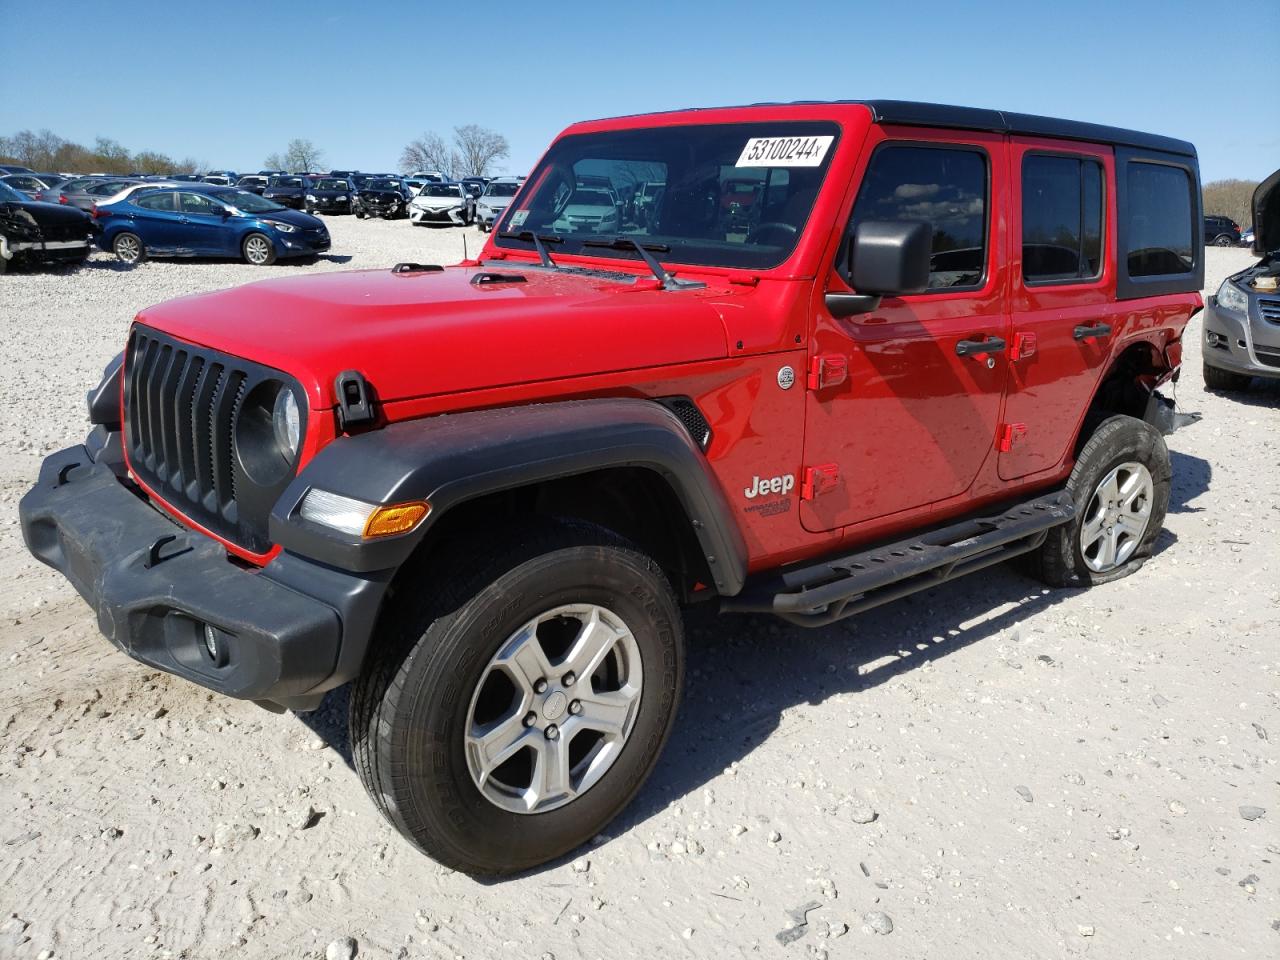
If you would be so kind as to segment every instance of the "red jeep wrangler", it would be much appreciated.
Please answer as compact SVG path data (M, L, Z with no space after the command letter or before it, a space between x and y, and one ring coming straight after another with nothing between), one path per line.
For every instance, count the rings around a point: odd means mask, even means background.
M1095 585L1136 571L1162 530L1171 464L1162 436L1176 419L1155 388L1178 374L1183 326L1201 306L1203 247L1197 155L1189 143L1125 130L984 110L898 102L836 102L696 110L575 124L554 142L473 262L271 280L160 305L138 314L124 351L90 395L88 441L49 457L20 511L29 550L68 577L95 610L103 633L131 657L228 695L304 711L350 680L354 763L375 804L410 841L445 864L482 875L517 871L566 853L598 832L636 794L666 741L683 687L681 604L701 600L817 626L1019 555L1050 585ZM664 186L648 217L608 233L562 214L582 176ZM725 225L724 186L750 179L760 185L747 222Z

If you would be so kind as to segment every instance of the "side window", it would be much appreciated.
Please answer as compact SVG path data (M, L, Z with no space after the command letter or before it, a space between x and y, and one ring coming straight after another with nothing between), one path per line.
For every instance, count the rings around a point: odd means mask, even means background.
M1024 280L1030 283L1071 281L1094 279L1100 275L1103 227L1103 177L1101 165L1092 159L1026 154L1022 167L1022 252Z
M223 207L204 195L192 193L179 193L179 209L184 213L206 215L215 215L222 213Z
M1195 268L1195 246L1192 217L1196 207L1191 178L1183 167L1134 160L1126 164L1127 210L1128 219L1125 255L1130 277L1143 277L1186 274Z
M174 193L167 191L147 194L135 201L136 206L150 210L171 212L174 208Z
M925 221L932 227L933 240L929 288L970 288L982 285L987 255L988 164L986 154L971 148L892 145L879 148L872 158L861 185L850 223L850 235L860 222L890 220Z

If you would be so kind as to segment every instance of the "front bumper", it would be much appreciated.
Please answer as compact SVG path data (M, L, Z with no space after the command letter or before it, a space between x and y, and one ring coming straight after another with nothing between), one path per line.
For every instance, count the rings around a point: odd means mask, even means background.
M320 234L311 234L298 232L287 234L277 232L276 236L277 256L282 257L314 255L328 251L331 246L331 239L327 232Z
M415 223L435 223L459 225L465 225L465 215L462 207L456 207L445 209L433 209L416 206L410 208L410 219Z
M70 240L50 241L10 241L4 237L0 237L0 257L6 260L22 259L49 262L82 260L89 254L91 238L86 236Z
M283 552L261 570L234 563L217 541L180 525L150 505L122 475L118 436L97 428L89 446L68 447L44 460L37 483L22 499L19 510L25 543L34 556L63 574L95 611L100 631L121 651L144 663L232 697L265 701L297 709L312 709L327 691L357 674L387 582L387 574L356 575ZM205 644L205 625L215 630L217 655L211 654Z
M1263 317L1261 299L1256 294L1249 296L1248 314L1222 309L1214 297L1207 302L1204 311L1202 343L1204 361L1210 366L1250 376L1280 378L1280 321L1272 321Z
M307 201L311 209L322 212L349 212L351 208L351 203L349 199L344 200L340 200L328 198L318 198L314 201Z

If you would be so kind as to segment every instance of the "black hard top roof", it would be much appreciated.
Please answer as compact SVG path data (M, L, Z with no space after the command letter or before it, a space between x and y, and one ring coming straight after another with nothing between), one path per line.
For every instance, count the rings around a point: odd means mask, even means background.
M875 123L949 127L1122 145L1196 157L1196 148L1189 141L1104 125L988 109L894 100L868 100L860 102L870 108Z

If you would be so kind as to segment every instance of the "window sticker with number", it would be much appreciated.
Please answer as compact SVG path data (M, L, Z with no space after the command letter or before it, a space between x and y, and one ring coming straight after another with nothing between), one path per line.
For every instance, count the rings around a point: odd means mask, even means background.
M767 137L753 137L748 140L736 162L736 167L819 167L834 139L831 135L817 136Z

